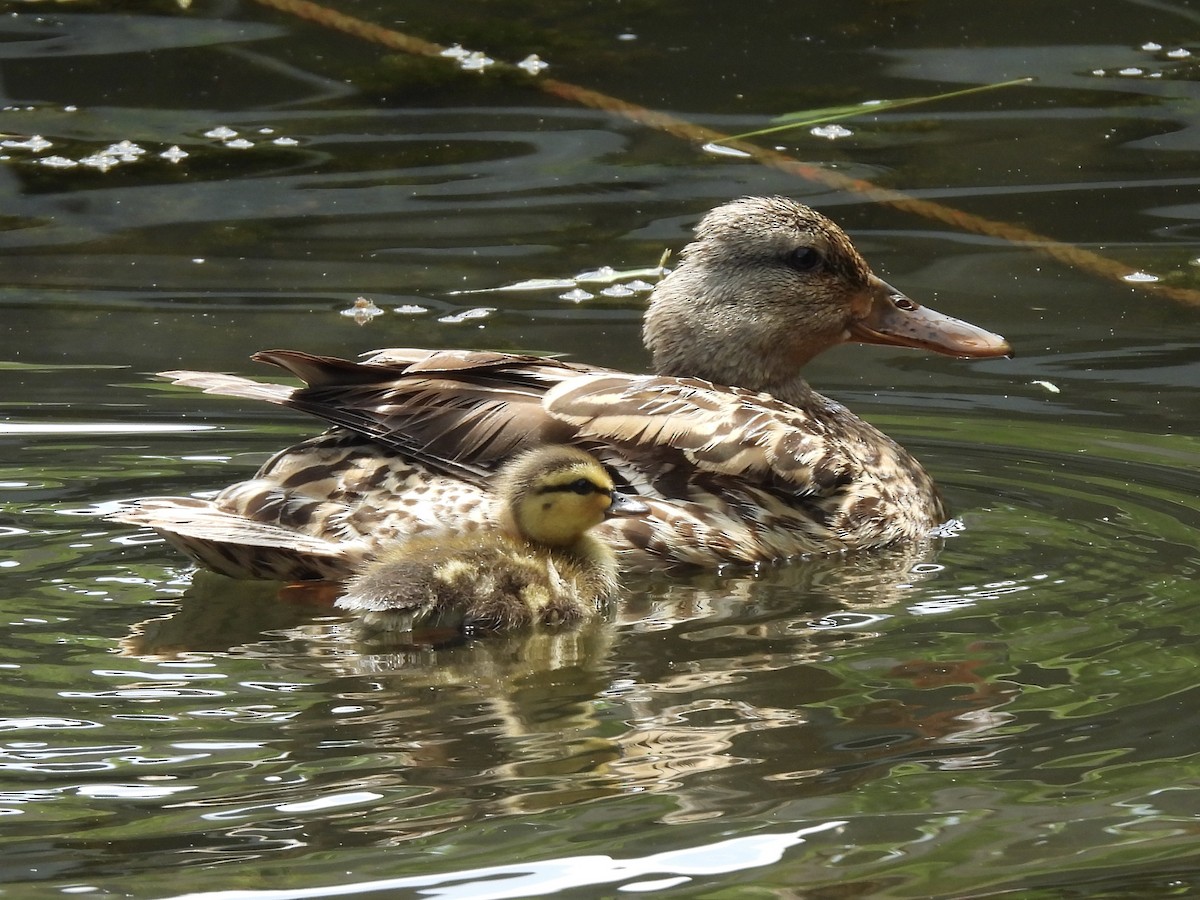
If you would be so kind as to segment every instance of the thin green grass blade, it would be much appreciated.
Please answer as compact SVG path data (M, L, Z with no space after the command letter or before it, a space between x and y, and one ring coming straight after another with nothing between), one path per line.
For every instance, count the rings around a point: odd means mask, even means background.
M783 114L771 120L780 124L766 128L731 136L715 143L747 139L797 128L813 126L869 114L874 114L904 107L928 103L1033 82L1033 77L1015 79L926 96L866 101L859 103Z

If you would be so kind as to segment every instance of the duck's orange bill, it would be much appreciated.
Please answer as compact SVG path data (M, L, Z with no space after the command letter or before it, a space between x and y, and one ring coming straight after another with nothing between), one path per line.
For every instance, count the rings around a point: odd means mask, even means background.
M849 328L850 340L857 342L919 348L951 356L974 358L1012 356L1012 348L1003 337L969 323L921 306L885 282L876 278L869 309L865 317L852 323Z

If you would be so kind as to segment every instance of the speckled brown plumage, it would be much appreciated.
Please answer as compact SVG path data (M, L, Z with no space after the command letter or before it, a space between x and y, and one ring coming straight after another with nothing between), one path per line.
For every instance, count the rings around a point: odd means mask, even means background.
M576 363L481 351L383 350L356 362L281 350L256 353L255 359L282 367L307 383L299 389L199 371L163 373L178 382L216 393L277 403L315 415L335 426L333 431L280 452L250 481L231 486L201 511L190 501L168 513L170 498L159 498L116 515L119 519L156 528L203 564L232 575L299 577L317 567L344 574L395 537L447 526L470 531L493 518L486 478L512 454L546 442L569 442L595 452L625 490L635 493L652 508L645 518L604 524L598 531L632 568L743 563L920 540L946 516L937 489L917 461L891 439L808 386L798 369L820 351L846 340L916 347L950 355L984 357L1010 352L1000 337L921 307L876 277L841 230L821 214L784 198L746 198L715 209L701 221L677 268L654 289L643 335L658 375L634 375ZM284 536L297 534L294 576Z

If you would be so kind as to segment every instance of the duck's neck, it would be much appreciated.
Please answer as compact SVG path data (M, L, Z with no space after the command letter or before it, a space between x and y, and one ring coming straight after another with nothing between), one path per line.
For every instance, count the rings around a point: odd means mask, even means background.
M738 368L723 368L710 366L684 366L677 372L672 372L670 366L660 367L660 373L681 377L689 376L702 378L708 382L768 394L778 400L794 407L808 407L822 399L794 369L779 377L773 377L772 373L747 366Z
M793 406L805 408L810 407L822 399L808 384L802 376L796 374L778 383L765 385L757 389L772 396L776 399Z
M740 322L710 329L700 328L695 320L673 314L662 307L652 306L647 316L644 339L652 353L654 370L660 375L680 377L696 377L719 385L740 387L751 391L769 393L778 400L797 406L804 406L813 400L814 393L799 372L816 353L809 346L802 344L787 348L765 342L761 334L750 335ZM695 352L696 347L719 348L703 354Z

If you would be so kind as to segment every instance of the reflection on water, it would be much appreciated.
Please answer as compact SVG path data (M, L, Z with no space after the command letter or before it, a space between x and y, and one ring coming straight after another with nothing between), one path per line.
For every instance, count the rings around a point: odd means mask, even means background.
M1148 773L1119 749L1130 739L1127 724L1096 729L1108 712L1086 710L1085 695L1126 665L1113 654L1142 655L1112 635L1119 622L1080 621L1048 630L1071 610L1118 602L1129 567L1108 561L1112 554L1159 543L1151 511L1128 505L1125 521L1089 536L1089 508L1076 506L1060 475L1062 457L1043 451L1046 463L1027 466L1020 479L989 482L988 492L950 481L975 511L965 530L925 557L893 554L764 569L756 574L635 582L615 619L559 634L509 635L452 647L363 647L322 596L204 576L121 642L123 653L159 665L226 654L230 666L255 661L256 675L223 687L215 716L277 723L271 746L292 767L318 770L324 777L284 777L268 791L244 785L230 795L175 797L180 808L200 808L206 820L260 830L320 813L333 832L304 846L343 846L348 828L370 845L432 850L462 829L509 817L567 816L569 834L593 821L588 807L639 800L633 821L699 828L710 821L745 829L761 809L810 829L832 797L845 820L821 840L823 859L835 846L865 872L891 854L910 854L917 832L877 829L880 813L893 820L936 774L975 779L976 798L951 805L995 812L1017 803L1036 818L1042 803L1048 830L1061 819L1048 813L1098 764L1128 766L1125 784L1146 786ZM211 706L204 676L187 680L170 667L158 679L128 671L112 696L141 699L162 691ZM450 879L482 883L518 871L486 865L476 849ZM959 830L948 818L924 815L907 825L955 843ZM682 859L675 869L653 854L665 878L697 876ZM1015 758L1030 775L1017 795L1007 790ZM993 839L1038 858L1025 833ZM621 878L636 883L635 851L621 858ZM537 853L566 865L575 860L565 845ZM1045 552L1038 569L1039 548L1075 543L1071 559ZM1091 483L1111 481L1110 469L1097 465ZM742 859L710 870L727 871L757 865ZM547 889L559 878L535 866ZM575 871L571 885L602 877ZM397 880L396 888L438 882ZM1144 451L1141 466L1162 464Z
M1194 421L1196 311L1046 260L1036 249L973 236L701 148L471 72L448 77L255 5L111 10L30 2L0 27L1 129L20 145L36 134L53 145L0 147L0 306L0 556L6 631L0 663L0 881L16 890L108 896L328 896L335 893L490 897L628 891L877 897L1187 894L1196 890L1197 697L1195 676L1200 464ZM633 371L647 366L637 330L644 294L560 298L565 288L459 294L600 269L652 267L707 208L737 195L777 191L815 203L845 224L878 271L912 296L1006 334L1018 357L972 363L864 348L838 349L811 366L812 381L907 444L937 477L963 526L922 555L882 554L677 579L633 580L611 619L559 634L513 635L443 647L360 645L322 593L196 575L160 540L101 520L123 498L208 491L247 476L273 451L311 433L308 420L162 385L147 373L181 367L249 372L248 353L274 345L344 356L383 346L460 346L558 352ZM1034 86L858 121L837 141L783 134L779 146L814 165L913 192L1079 244L1185 286L1196 282L1194 65L1196 13L1179 4L1106 0L1088 11L1040 7L1035 27L1006 4L986 8L924 0L750 14L719 4L555 5L554 24L477 5L406 4L403 28L514 61L536 51L558 77L735 133L786 110L917 94L1031 74ZM341 314L361 296L385 311L362 326ZM36 158L106 156L110 164L44 165ZM395 26L395 12L358 3L353 12Z
M831 654L858 651L885 635L903 600L940 567L902 559L850 561L849 566L784 567L761 578L700 577L695 583L644 584L618 618L562 632L502 635L435 650L425 646L364 646L319 597L302 608L268 585L248 585L217 576L197 576L170 615L138 624L121 643L122 655L169 664L154 675L118 668L104 673L122 684L76 695L141 700L166 698L227 702L231 688L208 668L180 674L179 666L219 651L260 660L274 689L303 693L320 681L322 698L288 715L274 744L296 760L319 748L325 765L332 756L354 761L356 784L375 784L370 804L423 785L415 809L397 819L393 808L379 820L361 810L358 829L394 841L434 835L465 821L531 813L633 794L664 794L672 804L658 816L665 823L701 822L728 815L730 799L765 782L811 782L820 794L848 789L911 757L954 769L979 765L994 751L989 734L1012 717L997 711L1017 693L1016 686L978 670L1005 663L1004 644L980 640L967 647L965 656L877 660L875 676L894 686L878 696L861 696L857 676L830 666ZM224 808L228 801L187 799L184 805ZM240 793L234 802L240 819L253 818ZM286 805L316 802L306 784L296 799ZM717 772L752 766L750 776ZM278 803L256 815L276 816Z
M615 618L564 633L502 636L443 648L362 646L322 593L172 571L167 547L96 523L68 498L24 506L4 545L27 573L27 592L11 595L6 718L0 760L7 787L0 799L24 826L5 866L26 873L71 860L59 878L82 884L135 874L149 893L166 893L168 867L289 859L288 883L297 890L332 883L320 860L328 852L358 873L362 888L472 885L495 897L590 884L693 883L752 868L757 882L823 884L850 872L865 885L892 879L930 854L968 854L985 877L1010 878L1007 859L1046 873L1073 858L1081 878L1100 851L1146 840L1182 852L1190 833L1186 776L1164 783L1163 766L1185 774L1200 737L1190 725L1193 547L1182 540L1196 524L1189 444L1079 429L1008 429L1009 451L978 457L965 473L948 464L970 444L921 443L919 422L898 417L894 429L939 470L967 525L925 556L886 554L681 579L634 581ZM715 856L727 841L757 842L776 851ZM157 858L144 855L146 814L155 822ZM48 466L44 483L66 486L70 470ZM58 456L73 463L90 441L81 438ZM1081 448L1100 448L1085 468L1071 462ZM1031 439L1070 450L1018 451ZM372 855L381 846L396 854L385 868Z

